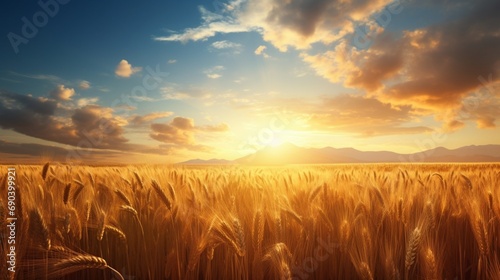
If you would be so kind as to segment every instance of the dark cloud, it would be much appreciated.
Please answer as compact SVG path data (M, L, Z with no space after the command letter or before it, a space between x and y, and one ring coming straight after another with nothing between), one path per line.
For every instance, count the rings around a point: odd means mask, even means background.
M54 115L57 107L57 103L53 101L42 98L38 98L0 91L0 127L4 129L11 129L22 134L46 140L69 144L76 144L77 139L73 134L71 129L56 119Z
M248 5L250 8L243 14L252 14L254 19L252 22L261 28L265 39L281 50L286 50L288 46L301 49L308 49L312 43L321 42L328 44L340 38L353 31L354 25L358 22L366 22L370 20L370 16L379 11L392 1L386 0L377 0L373 1L363 0L349 0L345 1L327 0L292 0L288 1L274 0L257 0ZM262 15L260 20L255 20L257 12Z
M50 155L60 159L64 158L68 154L68 150L60 147L56 147L37 144L19 143L13 143L0 140L0 153L24 155L39 157Z
M114 116L111 108L102 107L97 105L88 105L81 108L73 109L66 109L64 114L69 114L69 118L57 114L58 103L53 100L42 98L36 98L19 94L0 91L0 128L5 129L9 129L22 134L40 139L73 146L78 147L96 149L106 149L124 151L142 152L151 148L146 146L128 143L128 139L123 136L125 132L123 127L127 122L118 117ZM158 153L157 149L154 153Z
M21 95L0 90L1 103L0 104L3 113L7 110L20 110L25 109L30 111L36 114L47 115L53 115L57 107L57 103L51 100L43 98L35 98L31 96Z
M212 150L212 148L208 146L197 144L195 138L196 133L203 132L224 132L230 129L226 124L221 124L213 126L208 125L206 126L195 126L193 118L176 117L168 123L155 123L151 124L151 130L150 137L155 140L156 140L165 144L163 146L172 149L185 149L193 151L202 151L207 152Z
M435 115L437 119L443 121L446 130L455 130L463 126L463 121L468 119L458 115L465 113L481 127L492 127L500 112L497 107L490 104L480 112L476 109L474 113L468 112L461 107L464 99L484 87L489 87L500 82L500 18L498 14L500 2L493 0L484 0L466 3L462 2L453 4L446 1L434 5L450 6L458 15L452 19L419 29L403 31L400 35L382 31L375 32L372 45L369 49L361 50L352 46L344 39L331 51L314 55L302 53L302 58L312 66L318 74L334 82L343 82L344 86L360 88L367 91L369 96L377 96L379 100L394 104L411 104L415 108L419 108ZM490 92L490 99L498 99L498 88ZM424 5L433 5L427 1Z
M112 109L102 107L98 105L88 105L82 108L76 109L71 117L74 129L80 139L94 139L94 146L97 148L128 150L133 147L124 144L129 141L123 136L124 132L122 125L124 125L123 121L117 118L112 115Z

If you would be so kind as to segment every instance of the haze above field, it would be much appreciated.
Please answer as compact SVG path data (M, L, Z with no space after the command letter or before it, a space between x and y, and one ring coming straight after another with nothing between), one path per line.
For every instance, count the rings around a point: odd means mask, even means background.
M195 158L236 160L255 153L253 161L273 163L277 158L266 154L282 143L292 143L300 148L286 149L279 157L286 162L299 158L309 161L391 161L400 154L408 155L442 147L450 150L473 145L500 145L500 130L497 125L500 112L500 2L496 0L420 1L363 0L333 1L263 0L119 2L77 1L54 1L29 2L7 1L0 10L2 36L0 74L0 162L32 163L53 160L73 162L146 163L175 163ZM443 150L437 150L432 159L463 161ZM490 154L480 154L490 158L499 157L497 146L488 146ZM359 153L355 151L389 151L384 154ZM470 155L469 160L480 160Z

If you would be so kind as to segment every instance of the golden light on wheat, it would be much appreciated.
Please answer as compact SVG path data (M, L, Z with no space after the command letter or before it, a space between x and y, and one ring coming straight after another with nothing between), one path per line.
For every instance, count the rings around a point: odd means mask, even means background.
M236 166L216 167L172 167L150 166L110 167L67 166L56 164L40 166L17 166L18 239L16 279L456 279L500 279L500 210L498 194L500 186L500 164L342 165L290 166L269 168ZM3 197L0 203L2 228L6 227L6 202ZM6 245L3 241L1 258L6 258ZM9 275L5 266L1 266L1 275ZM2 194L4 192L6 178L2 176Z

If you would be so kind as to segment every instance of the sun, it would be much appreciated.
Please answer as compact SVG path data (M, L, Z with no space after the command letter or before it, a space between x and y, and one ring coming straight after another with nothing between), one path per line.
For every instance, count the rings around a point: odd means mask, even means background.
M271 147L277 147L283 144L284 142L284 140L280 137L276 137L275 135L271 141L270 140L266 146Z

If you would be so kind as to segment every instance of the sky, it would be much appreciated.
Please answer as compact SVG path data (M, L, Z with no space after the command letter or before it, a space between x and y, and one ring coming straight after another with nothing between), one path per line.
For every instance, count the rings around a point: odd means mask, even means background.
M1 15L0 75L0 162L35 163L49 160L72 163L173 163L190 159L236 159L264 148L289 142L302 147L350 147L365 151L383 150L404 153L413 153L441 146L451 149L471 145L500 144L500 16L500 2L496 0L453 1L443 0L303 0L115 1L42 0L38 1L8 1L2 3Z

